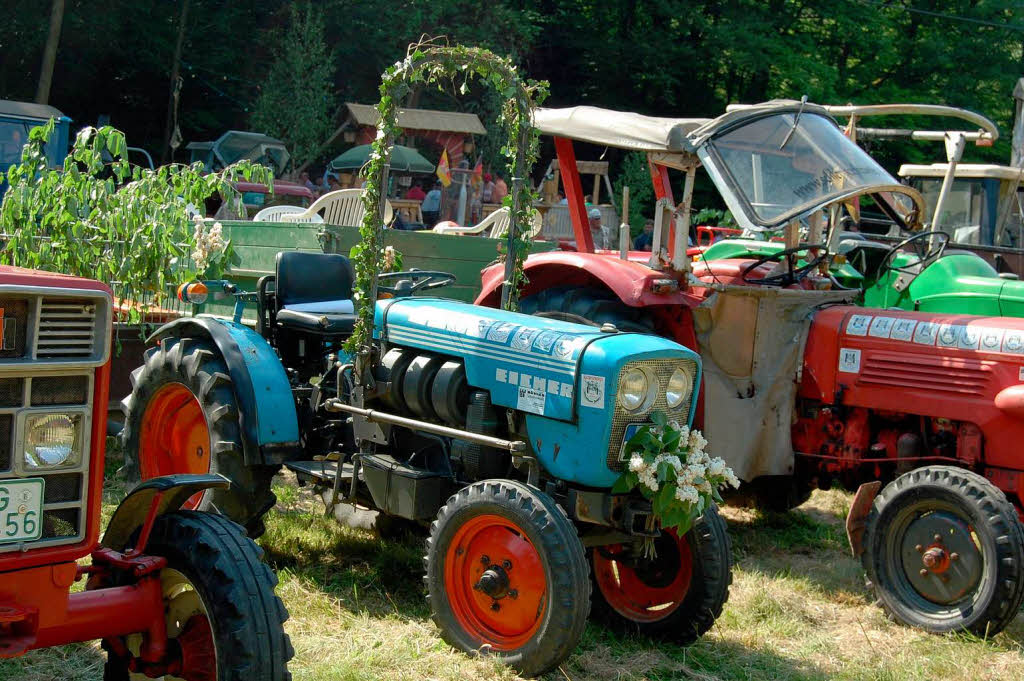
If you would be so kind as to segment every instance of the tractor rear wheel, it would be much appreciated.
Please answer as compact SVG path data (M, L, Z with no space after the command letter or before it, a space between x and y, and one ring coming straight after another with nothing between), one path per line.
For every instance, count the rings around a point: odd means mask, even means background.
M862 562L879 603L895 621L936 633L965 630L981 636L991 636L1002 630L1017 614L1024 599L1024 531L1015 510L1004 494L986 479L969 471L949 466L930 466L908 472L887 485L875 499L866 522Z
M554 287L521 299L520 308L523 313L578 323L600 326L606 323L614 324L618 330L626 332L655 333L653 323L649 316L644 316L642 308L631 308L607 291L595 288Z
M588 568L583 546L572 523L549 495L523 483L510 480L487 480L467 486L449 498L432 525L425 558L427 590L434 620L448 644L470 654L493 654L525 675L538 675L557 666L575 649L583 633L590 608Z
M243 525L253 538L264 532L262 516L277 502L270 485L279 466L248 466L244 463L238 404L227 366L216 346L205 338L164 337L158 346L145 351L144 364L131 374L133 390L122 402L125 424L121 434L128 479L148 479L163 475L189 473L218 473L232 482L228 489L206 490L190 499L184 508L218 512Z
M262 551L245 533L240 526L219 515L188 511L181 511L160 517L155 521L145 554L167 559L167 565L160 573L169 646L167 658L149 669L139 657L144 636L138 634L121 639L118 649L127 651L130 658L116 655L110 642L103 642L109 654L103 681L142 681L153 677L167 681L288 681L291 677L286 667L294 652L283 626L288 614L274 592L277 579L262 559Z
M637 633L683 645L692 643L709 630L721 613L729 595L732 559L730 542L725 522L713 504L681 538L674 530L663 531L655 541L656 556L652 559L637 558L621 545L600 546L592 549L594 617L612 628L629 633Z

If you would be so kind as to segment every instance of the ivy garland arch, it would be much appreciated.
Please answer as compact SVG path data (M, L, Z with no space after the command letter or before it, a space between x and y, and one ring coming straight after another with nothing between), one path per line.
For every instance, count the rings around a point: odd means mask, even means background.
M395 64L384 72L380 88L381 98L377 106L379 117L377 133L365 171L366 179L363 196L365 212L360 229L360 242L352 251L355 273L354 291L358 302L356 325L345 349L365 361L369 353L369 344L373 326L379 264L384 261L383 230L384 201L382 193L387 184L391 152L396 139L402 131L397 122L399 108L416 83L438 83L444 80L463 79L460 91L465 94L469 77L475 76L487 83L505 98L499 120L506 135L502 151L508 159L513 184L503 202L511 211L507 241L502 248L506 274L502 294L502 308L514 311L518 305L518 293L527 281L522 265L529 248L530 218L536 196L527 173L537 160L539 135L532 125L532 109L547 97L547 83L521 80L512 61L483 48L459 46L440 46L421 43L410 47L405 59Z

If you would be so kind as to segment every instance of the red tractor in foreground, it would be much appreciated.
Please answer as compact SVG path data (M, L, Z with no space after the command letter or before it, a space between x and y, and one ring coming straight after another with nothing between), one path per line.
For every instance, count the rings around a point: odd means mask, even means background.
M730 112L714 120L656 118L587 107L536 110L535 121L542 133L553 135L574 228L575 250L535 254L525 262L524 312L668 336L701 353L704 368L697 424L746 485L746 492L758 505L784 511L805 501L814 487L829 488L835 481L858 491L846 524L851 542L882 605L899 621L935 632L966 630L985 636L999 632L1016 616L1024 599L1024 531L1019 520L1024 488L1024 320L867 309L850 304L858 292L842 289L827 270L842 235L857 229L861 205L886 216L898 229L913 233L923 227L924 203L918 191L900 184L846 137L824 109L805 102L774 102ZM572 140L646 153L657 200L652 252L629 251L625 229L615 241L620 250L594 251L594 241L609 242L607 228L588 219ZM696 171L703 166L744 233L782 233L786 249L764 257L703 260L700 250L688 249L691 199ZM479 304L496 305L503 273L497 265L484 271ZM943 256L941 246L918 239L920 269ZM673 201L668 169L686 172L682 202ZM623 460L608 463L622 471Z
M275 578L242 528L219 515L179 510L187 499L210 488L227 487L226 479L213 475L179 475L151 479L136 487L114 511L101 542L100 532L111 337L112 306L109 289L95 281L0 266L0 659L16 657L35 649L101 638L108 655L104 677L108 681L136 678L165 678L189 681L285 681L292 649L282 627L286 612L274 593ZM75 583L84 580L85 589L72 591Z

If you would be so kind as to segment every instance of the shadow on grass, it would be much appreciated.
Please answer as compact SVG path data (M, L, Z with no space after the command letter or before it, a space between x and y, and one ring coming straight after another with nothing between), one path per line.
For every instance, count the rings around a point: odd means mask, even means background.
M568 678L595 681L627 681L631 679L657 681L684 679L727 681L813 681L830 678L826 672L807 660L784 656L772 651L746 646L722 639L714 629L692 646L681 647L636 635L622 636L600 625L590 623L578 649L563 666ZM565 679L561 673L552 673L547 679Z

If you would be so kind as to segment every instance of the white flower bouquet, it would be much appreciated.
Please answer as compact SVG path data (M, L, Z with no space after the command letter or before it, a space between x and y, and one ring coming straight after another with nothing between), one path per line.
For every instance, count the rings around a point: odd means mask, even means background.
M688 531L712 501L721 502L720 489L728 485L739 487L739 481L723 459L709 456L706 450L707 442L700 432L674 421L669 421L662 412L654 412L651 417L653 425L642 426L625 444L625 452L628 457L628 468L616 482L611 492L618 494L626 493L638 488L643 496L651 501L653 514L647 530L653 530L655 519L663 529L674 528L680 536Z
M219 279L230 264L238 264L229 240L224 239L223 228L220 222L215 222L208 227L206 221L201 218L196 218L192 241L193 249L191 255L197 279Z

